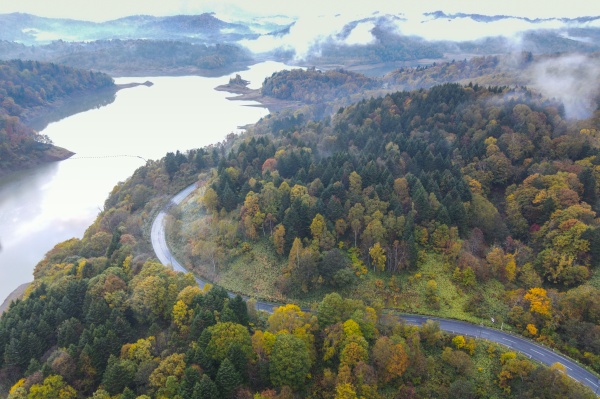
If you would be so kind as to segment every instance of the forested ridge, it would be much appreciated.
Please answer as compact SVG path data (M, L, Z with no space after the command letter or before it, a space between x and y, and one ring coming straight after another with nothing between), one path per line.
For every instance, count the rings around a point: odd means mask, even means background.
M390 72L381 77L372 77L340 68L320 70L315 68L285 70L273 73L270 77L265 78L260 90L262 96L285 100L297 101L310 106L308 115L310 119L319 119L334 112L338 109L368 98L381 97L396 91L426 89L446 83L475 84L482 86L529 86L540 72L533 69L545 63L559 75L561 70L565 75L571 72L564 70L561 58L565 54L549 55L534 55L528 51L516 54L473 57L457 61L437 62L427 65L412 67L401 67Z
M72 43L59 40L42 46L25 46L21 44L0 41L0 49L4 50L1 58L9 57L57 63L76 68L87 69L109 73L113 76L148 76L154 74L163 74L178 75L184 74L221 75L230 71L235 71L252 63L253 59L248 51L236 45L230 44L196 44L172 40L150 40L138 39L124 40L114 39Z
M383 83L402 90L412 90L422 88L429 88L433 86L450 82L478 82L486 85L523 85L528 83L529 76L523 72L537 60L548 57L536 57L530 52L524 52L519 54L506 56L482 56L456 61L444 62L412 68L401 68L386 74L383 78Z
M35 268L35 280L24 300L14 303L0 319L0 392L11 398L280 398L475 398L594 398L594 394L562 374L561 364L546 369L498 345L441 332L434 322L419 328L400 324L384 308L456 317L481 322L492 317L514 331L561 350L597 370L599 366L598 239L597 207L598 141L597 118L572 123L563 119L561 106L523 88L466 86L447 84L426 90L399 92L344 107L320 121L312 121L298 112L265 117L246 134L203 149L168 154L161 161L151 161L113 189L100 215L82 237L56 245ZM227 273L235 274L238 292L311 305L311 313L293 305L283 305L273 315L263 314L217 287L201 291L190 274L176 274L156 262L146 234L155 214L175 192L197 180L204 189L182 207L170 210L168 225L170 239L187 265L228 287Z
M465 86L449 84L412 92L399 92L346 107L321 122L306 122L301 114L264 118L247 138L222 160L197 205L188 204L170 230L189 266L235 290L253 292L274 299L315 300L331 290L370 299L388 307L488 322L492 318L512 327L517 332L564 351L598 371L599 367L598 260L598 150L597 115L586 121L570 122L563 118L561 105L544 99L525 88Z
M379 87L378 82L361 74L343 70L334 70L322 71L311 68L307 70L298 69L286 70L275 73L270 77L265 79L261 88L262 95L267 96L274 97L279 99L300 101L306 104L310 104L328 102L332 101L339 97L344 97L350 94L363 93L368 90L374 89Z
M23 123L21 118L55 102L78 93L113 87L113 79L103 73L84 71L49 63L43 63L32 61L13 60L11 61L0 61L0 174L26 166L32 165L47 157L47 153L50 148L50 140L34 131Z

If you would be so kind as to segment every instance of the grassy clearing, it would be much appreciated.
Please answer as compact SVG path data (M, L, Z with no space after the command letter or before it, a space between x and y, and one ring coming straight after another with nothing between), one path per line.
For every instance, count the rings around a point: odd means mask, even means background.
M281 295L275 287L277 279L281 274L284 263L281 259L270 247L270 243L265 239L252 244L251 250L240 255L231 260L227 265L223 266L219 274L219 284L226 288L236 292L244 293L249 295L276 301L284 301L287 299Z
M473 317L464 311L465 306L469 298L452 282L450 273L446 269L442 260L439 256L429 254L421 266L418 273L421 277L415 277L415 282L412 287L418 294L420 299L420 303L427 304L426 293L426 289L427 283L431 280L435 281L438 289L439 303L439 309L435 309L434 307L425 305L429 313L434 315L466 320Z

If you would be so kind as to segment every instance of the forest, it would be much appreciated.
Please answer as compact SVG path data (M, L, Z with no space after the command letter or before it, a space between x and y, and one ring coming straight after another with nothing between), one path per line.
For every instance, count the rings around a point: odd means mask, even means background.
M380 87L378 82L361 74L343 70L344 69L321 71L312 67L307 70L298 69L286 70L275 73L270 77L266 78L260 90L262 95L285 100L299 101L305 104L328 103L340 97L345 97L352 94L363 93Z
M469 59L439 63L411 68L401 68L386 74L383 78L384 83L399 90L414 90L420 88L428 88L448 82L470 82L494 86L511 85L527 85L528 77L526 73L522 73L535 61L545 57L534 56L531 52L523 52L517 55L508 56L487 56L473 57Z
M176 273L153 260L143 230L167 199L210 167L217 167L235 141L231 136L228 142L184 154L177 152L138 169L129 180L116 186L106 202L103 212L82 238L63 242L50 251L35 269L35 279L24 300L15 301L0 319L0 391L9 398L220 398L287 399L303 397L326 398L420 398L431 397L478 398L594 398L594 394L568 378L559 365L544 368L503 346L441 331L434 321L419 327L404 325L393 314L385 313L379 302L370 303L330 293L306 310L292 304L283 305L270 314L255 311L253 299L246 303L238 296L232 298L218 285L200 290L191 274Z
M215 175L206 177L204 192L174 215L170 228L173 242L189 267L231 289L277 300L316 301L331 290L404 311L434 314L488 323L492 317L519 333L563 351L599 371L600 336L598 267L600 242L598 219L598 153L597 114L587 121L566 121L560 104L546 100L525 88L466 86L447 84L426 90L399 92L339 109L333 117L317 122L287 116L285 126L265 117L218 165Z
M50 139L39 134L26 125L22 120L59 101L78 94L114 87L113 78L101 73L78 70L56 64L17 60L10 61L0 61L0 175L4 173L35 164L46 159L52 159L52 148Z
M58 243L35 268L34 281L23 300L15 301L0 318L0 394L12 398L298 398L595 398L594 393L569 378L560 363L547 368L501 345L441 331L434 321L419 327L402 324L396 313L409 312L450 317L489 325L492 317L506 329L566 353L594 371L600 371L600 307L598 198L599 158L598 111L589 120L567 120L563 106L524 87L445 84L426 89L396 92L358 101L316 121L310 116L314 105L265 117L241 136L230 135L223 142L200 149L168 154L162 160L150 161L113 189L100 215L81 238ZM154 216L176 192L194 182L200 187L189 201L168 211L167 232L171 247L190 270L216 283L201 291L191 273L179 274L157 263L147 235ZM350 73L307 71L316 81L305 80L302 72L291 73L289 85L283 79L264 82L274 90L285 85L299 91L334 90L370 80ZM224 289L283 304L271 314L255 311L255 299L228 296Z
M363 99L382 97L393 92L426 89L449 82L489 87L504 86L523 86L532 87L539 86L538 78L541 72L556 80L572 75L579 76L589 73L583 65L579 71L565 67L569 62L570 58L564 54L541 55L523 51L519 53L504 55L477 56L461 60L454 60L410 67L406 66L395 69L382 76L369 76L341 68L320 70L313 67L280 71L265 79L261 87L261 96L269 98L297 101L304 105L301 112L305 118L319 120L334 113L340 108L356 103ZM577 63L594 63L598 54L581 55ZM280 125L287 122L280 117L276 123Z

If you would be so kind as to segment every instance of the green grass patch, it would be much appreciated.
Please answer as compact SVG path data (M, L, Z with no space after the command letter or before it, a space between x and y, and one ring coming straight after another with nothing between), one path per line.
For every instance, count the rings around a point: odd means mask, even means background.
M219 284L229 290L260 298L264 298L277 301L285 301L285 298L279 294L275 287L278 277L281 275L284 264L280 256L275 253L267 239L263 239L251 244L251 250L240 255L230 260L227 264L222 267L218 277Z

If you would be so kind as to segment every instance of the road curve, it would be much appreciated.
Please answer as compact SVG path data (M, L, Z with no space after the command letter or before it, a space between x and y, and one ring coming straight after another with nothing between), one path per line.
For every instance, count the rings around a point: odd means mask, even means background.
M531 341L505 332L474 324L460 321L429 316L403 314L400 316L407 324L420 325L429 320L437 321L441 329L447 332L484 339L504 345L527 356L532 359L548 366L558 362L565 367L567 375L592 389L596 394L600 387L600 378L578 365L575 361ZM171 206L179 204L197 188L196 183L189 186L177 194L163 208L154 219L151 231L151 242L156 255L160 262L165 265L171 265L175 271L188 272L172 255L166 243L164 220L168 210ZM256 309L271 312L281 304L257 301ZM196 277L195 278L201 289L209 282ZM229 296L234 297L235 293L229 292ZM241 296L247 301L247 297Z
M189 271L171 254L166 241L165 226L164 221L168 211L173 205L178 205L194 191L196 190L197 184L192 184L177 194L162 208L153 221L151 231L151 243L157 258L163 265L170 266L176 271L186 273ZM275 307L281 306L278 304L261 301L256 303L257 310L261 310L272 313ZM211 283L195 276L194 277L200 288L204 289L205 285ZM231 292L227 292L231 298L238 294ZM248 300L248 297L241 295L244 300Z

